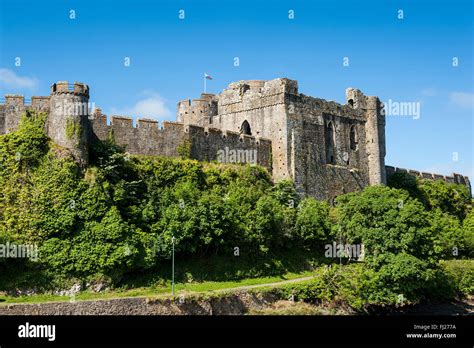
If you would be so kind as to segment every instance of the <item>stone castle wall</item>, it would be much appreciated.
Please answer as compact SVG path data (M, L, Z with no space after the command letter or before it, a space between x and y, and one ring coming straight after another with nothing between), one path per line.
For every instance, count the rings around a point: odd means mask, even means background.
M188 148L190 157L200 161L221 161L231 163L252 163L260 165L272 172L271 157L271 141L263 138L244 135L230 131L222 131L218 129L203 127L175 122L164 122L160 128L157 121L138 118L136 128L131 118L120 116L111 116L110 126L107 122L107 116L97 110L91 120L93 134L100 140L105 140L112 136L115 143L131 154L135 154L157 156L176 157L180 156L179 148ZM232 158L233 150L237 156ZM219 154L225 155L220 157Z
M4 99L0 101L0 134L5 134L16 130L19 124L21 116L28 110L32 110L44 112L49 112L50 104L49 102L50 96L35 96L31 97L31 100L25 100L24 96L20 95L15 95L7 94Z
M76 158L87 161L88 143L113 137L115 143L131 154L156 156L177 157L187 152L188 157L201 161L210 161L255 163L268 168L275 181L292 178L300 195L331 200L338 195L362 189L368 185L385 184L387 176L404 169L385 166L385 121L382 105L377 97L365 96L361 91L352 88L346 89L346 105L308 96L299 93L297 81L281 78L268 81L246 80L232 83L220 94L201 94L200 98L178 102L177 122L164 122L160 125L156 120L138 119L135 126L131 117L111 116L110 123L99 108L90 116L87 107L82 116L57 108L66 104L87 104L89 96L89 87L81 83L68 84L64 81L53 84L50 97L33 97L29 103L21 96L7 95L4 104L0 103L0 134L9 133L18 127L21 114L30 109L48 112L47 132L51 139L63 147L69 148ZM414 175L431 179L442 179L446 181L465 185L470 189L469 179L456 173L451 177L410 171Z
M362 189L369 184L368 165L365 146L366 142L365 133L365 119L361 110L355 110L346 105L343 105L302 95L288 97L288 121L289 135L290 163L292 163L292 175L299 190L319 199L331 199L341 194ZM333 129L334 138L333 161L328 158L328 145L326 141L329 123ZM357 138L357 148L352 150L350 146L350 132L352 126L356 130Z
M253 80L249 81L241 81L233 83L219 95L202 94L200 99L191 101L187 100L178 103L178 118L187 124L196 124L219 129L242 133L241 127L243 122L247 121L250 126L250 135L267 138L272 141L273 169L273 177L277 180L291 178L287 147L288 135L286 120L285 93L290 92L290 84L294 83L293 89L296 93L296 82L285 79L277 79L270 81Z
M247 131L254 135L260 135L272 140L273 168L273 178L278 180L289 178L293 179L299 192L319 198L332 198L340 194L360 189L370 184L385 183L384 163L385 149L384 120L379 111L380 105L374 105L377 110L367 110L368 99L377 97L365 97L359 90L349 89L346 97L352 101L344 105L299 94L297 81L282 78L268 81L254 80L246 80L232 83L219 95L202 95L200 99L191 101L187 100L178 103L178 118L185 123L194 123L241 132L245 132L244 123L249 126ZM357 135L357 146L352 149L350 144L351 130ZM331 145L327 141L328 132L333 133Z
M430 180L442 180L448 183L462 185L467 187L470 195L472 194L470 181L468 177L457 173L454 173L450 176L432 173L422 172L414 170L396 167L390 166L386 166L386 170L387 178L390 178L393 174L398 173L404 173L409 174L415 177Z

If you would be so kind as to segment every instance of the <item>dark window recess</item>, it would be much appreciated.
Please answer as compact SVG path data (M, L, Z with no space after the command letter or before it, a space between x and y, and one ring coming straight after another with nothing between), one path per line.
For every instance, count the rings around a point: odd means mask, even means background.
M242 124L240 130L240 132L241 134L252 135L251 130L250 124L249 124L247 120L245 120Z
M334 132L334 127L332 123L333 122L329 122L326 128L326 132L325 136L326 140L326 162L329 164L335 164L335 153Z

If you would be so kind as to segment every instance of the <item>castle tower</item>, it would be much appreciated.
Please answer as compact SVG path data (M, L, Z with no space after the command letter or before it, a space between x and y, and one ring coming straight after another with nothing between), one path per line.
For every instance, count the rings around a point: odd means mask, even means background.
M369 170L369 179L371 185L380 184L386 184L385 161L385 117L382 111L382 106L380 100L376 97L371 96L366 98L366 109L367 121L366 126L367 146Z
M359 90L352 88L348 88L346 91L346 100L349 105L355 109L361 109L364 113L366 117L365 132L366 130L366 147L369 175L369 185L386 184L385 159L385 117L382 111L383 106L378 98L373 96L366 96Z
M49 137L58 145L69 149L74 157L81 165L86 165L88 158L88 141L90 130L90 125L88 117L89 112L88 108L89 94L89 87L83 83L75 82L71 85L66 81L61 81L51 85L50 107L50 111L47 124L47 132Z
M177 106L178 112L177 121L186 124L190 124L204 126L209 126L212 122L212 116L217 115L217 101L214 94L202 93L201 98L192 100L192 103L189 99L180 101Z

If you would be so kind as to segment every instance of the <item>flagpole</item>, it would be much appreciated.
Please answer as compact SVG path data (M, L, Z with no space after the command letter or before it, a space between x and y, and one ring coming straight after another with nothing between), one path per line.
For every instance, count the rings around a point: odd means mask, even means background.
M206 93L206 77L204 74L204 93Z

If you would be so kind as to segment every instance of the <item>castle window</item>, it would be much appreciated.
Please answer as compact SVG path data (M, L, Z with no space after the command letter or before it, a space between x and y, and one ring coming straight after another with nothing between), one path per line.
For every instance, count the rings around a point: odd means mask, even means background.
M352 109L354 107L354 103L353 99L349 99L348 102L348 103Z
M252 135L251 133L251 129L249 124L247 120L245 120L242 124L240 130L240 132L241 134Z
M334 132L334 127L332 123L333 122L329 122L326 128L325 136L326 140L326 163L331 164L335 164L335 152L334 137L335 139Z
M354 125L352 125L350 129L350 149L353 150L357 150L357 144L358 146L357 137L356 129Z

